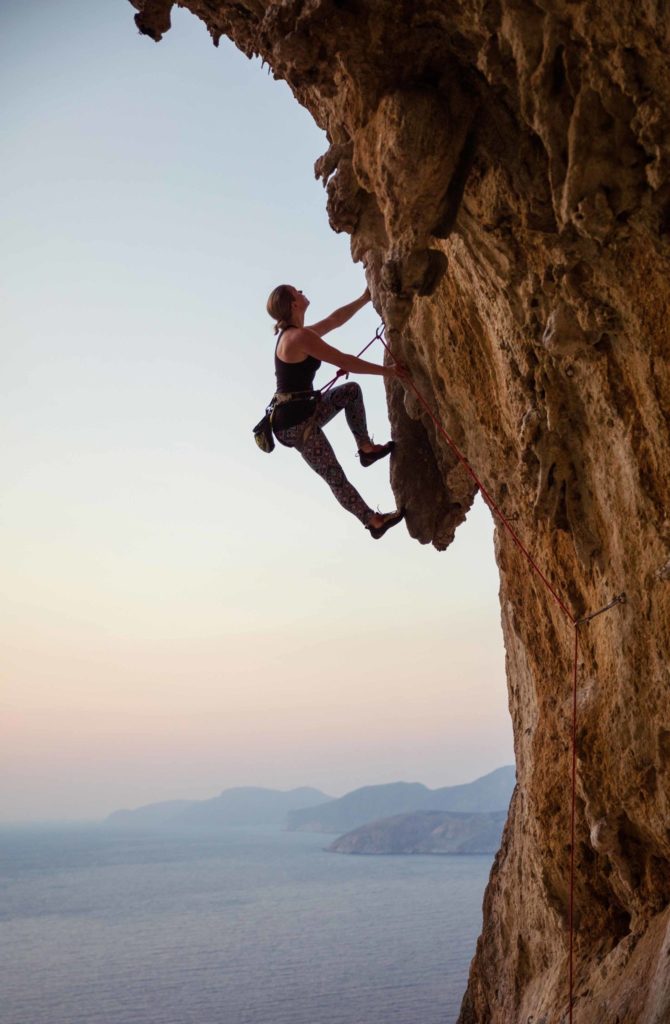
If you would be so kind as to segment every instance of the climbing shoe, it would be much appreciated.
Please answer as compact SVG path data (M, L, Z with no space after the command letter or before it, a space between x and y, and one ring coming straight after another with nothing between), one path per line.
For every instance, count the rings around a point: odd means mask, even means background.
M375 462L389 455L395 446L395 441L389 441L389 442L376 451L366 452L359 449L357 453L361 464L363 467L367 467L371 465Z
M405 516L405 509L383 514L382 515L382 524L377 526L367 525L366 528L374 539L379 539L392 527L398 524Z

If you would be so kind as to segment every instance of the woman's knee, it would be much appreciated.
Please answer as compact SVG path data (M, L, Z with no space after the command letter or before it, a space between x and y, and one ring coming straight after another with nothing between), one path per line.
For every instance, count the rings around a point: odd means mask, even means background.
M343 387L344 393L348 400L355 400L362 397L362 390L360 385L356 382L347 382Z

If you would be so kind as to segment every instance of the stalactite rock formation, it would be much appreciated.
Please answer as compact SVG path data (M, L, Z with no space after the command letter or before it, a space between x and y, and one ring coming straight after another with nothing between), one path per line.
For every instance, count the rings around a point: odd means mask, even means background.
M578 691L574 1019L577 1024L659 1024L670 1021L670 463L669 278L670 264L670 8L661 0L415 0L183 0L217 41L225 33L248 55L260 54L326 132L330 146L315 168L325 184L330 225L350 234L353 259L362 262L392 347L575 617L589 613L623 590L628 600L581 628ZM496 526L496 542L510 707L515 736L517 787L485 897L484 921L460 1015L460 1024L557 1024L568 1019L567 980L572 628L501 525ZM391 481L413 537L442 549L449 544L473 501L474 485L413 395L394 382L387 397L398 450ZM156 40L170 27L168 0L133 0L139 29Z

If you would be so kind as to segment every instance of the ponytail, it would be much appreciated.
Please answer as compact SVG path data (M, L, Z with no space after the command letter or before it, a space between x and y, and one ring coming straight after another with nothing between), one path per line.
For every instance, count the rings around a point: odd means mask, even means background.
M276 334L290 325L292 304L294 296L290 285L282 284L273 289L268 299L266 308L268 313L276 322L274 328L274 333Z

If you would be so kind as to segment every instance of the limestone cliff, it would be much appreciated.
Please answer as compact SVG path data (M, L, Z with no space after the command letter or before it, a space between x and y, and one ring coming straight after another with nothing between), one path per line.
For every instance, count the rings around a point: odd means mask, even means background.
M332 228L350 233L353 258L362 261L395 353L408 363L414 379L576 616L604 605L616 592L626 591L627 602L583 628L578 692L575 1007L577 1024L659 1024L670 1019L670 685L669 285L670 253L670 9L664 0L265 0L184 0L217 40L225 33L247 54L261 54L326 132L331 146L315 168L325 185ZM506 533L498 529L496 551L519 782L485 899L485 919L460 1017L461 1024L556 1024L567 1019L566 922L569 830L570 686L571 629ZM395 385L388 399L398 448L391 479L413 537L445 548L473 499L473 486L413 399ZM140 29L156 39L170 26L168 0L134 0Z

